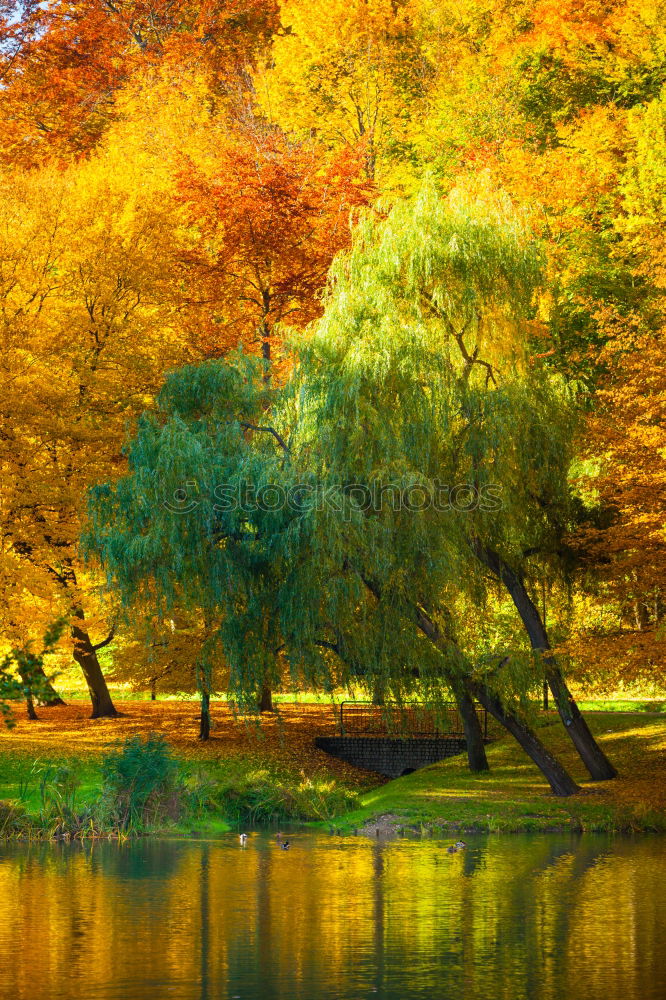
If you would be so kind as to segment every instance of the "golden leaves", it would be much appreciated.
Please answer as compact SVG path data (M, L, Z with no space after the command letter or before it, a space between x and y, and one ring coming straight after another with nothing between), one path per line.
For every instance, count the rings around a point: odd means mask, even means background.
M115 702L122 715L120 719L90 719L89 706L83 703L71 703L64 707L38 709L39 721L30 722L17 713L17 724L13 730L0 729L0 751L34 758L64 755L95 758L117 742L132 736L156 733L164 736L178 756L193 764L218 763L235 757L254 758L259 768L268 765L294 773L331 775L349 787L368 788L382 781L378 776L361 771L317 749L314 744L315 736L335 734L336 721L333 706L322 704L280 704L276 715L264 715L259 722L255 717L236 716L225 702L211 702L211 738L202 744L197 739L199 721L197 702L172 700L153 702Z

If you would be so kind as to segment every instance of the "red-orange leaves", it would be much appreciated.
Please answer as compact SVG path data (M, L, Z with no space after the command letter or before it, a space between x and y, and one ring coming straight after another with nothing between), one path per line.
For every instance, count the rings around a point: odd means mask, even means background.
M362 177L362 158L348 151L334 160L325 159L318 146L292 143L278 132L255 123L239 132L222 134L210 171L189 163L183 168L180 186L182 200L188 205L192 239L185 260L190 295L207 353L220 354L240 341L254 350L260 345L266 361L275 361L273 344L279 322L301 327L319 313L319 297L333 256L349 244L351 214L367 201L372 187Z

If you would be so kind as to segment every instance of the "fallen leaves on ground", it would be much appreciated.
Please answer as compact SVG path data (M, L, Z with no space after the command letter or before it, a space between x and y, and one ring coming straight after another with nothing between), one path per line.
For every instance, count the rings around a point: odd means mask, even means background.
M52 758L62 754L69 756L97 756L129 737L159 733L165 737L179 757L193 763L218 762L226 758L254 756L259 768L265 762L312 777L316 774L327 775L349 787L361 790L375 786L383 780L376 774L360 770L319 750L315 745L316 736L335 735L336 725L334 706L329 704L281 703L276 714L266 714L260 718L236 716L226 703L212 704L212 726L210 739L204 743L198 740L199 718L196 703L184 701L140 702L116 702L121 717L114 719L90 719L90 706L83 702L38 710L39 720L33 721L18 717L16 726L12 730L0 729L0 752L34 758Z

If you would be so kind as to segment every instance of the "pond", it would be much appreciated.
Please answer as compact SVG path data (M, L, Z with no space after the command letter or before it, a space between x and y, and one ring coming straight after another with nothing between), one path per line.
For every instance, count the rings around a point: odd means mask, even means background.
M232 834L214 841L138 841L123 845L0 845L0 997L4 1000L159 1000L170 997L180 1000L378 1000L473 998L496 1000L661 1000L666 994L666 838L621 839L553 835L468 837L468 849L450 856L445 843L431 840L378 841L298 833L291 837L291 849L283 852L271 834L252 834L244 848Z

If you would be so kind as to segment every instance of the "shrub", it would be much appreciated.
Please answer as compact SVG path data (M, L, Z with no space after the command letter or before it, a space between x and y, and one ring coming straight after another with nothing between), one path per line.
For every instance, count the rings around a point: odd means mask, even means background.
M121 831L137 831L148 825L168 819L177 819L181 811L184 788L179 765L162 736L152 734L145 740L138 736L127 739L118 750L107 754L101 761L102 789L99 805L100 817L104 826L110 825Z
M14 833L21 830L24 824L25 810L21 804L14 801L0 801L0 837L8 837Z
M48 763L41 765L37 764L33 770L39 776L39 788L41 805L40 818L46 822L56 819L62 825L72 820L74 815L76 794L80 783L78 776L71 766Z
M296 779L274 774L267 769L256 768L243 772L238 769L230 769L218 784L214 796L217 806L227 819L235 822L262 823L280 820L304 821L313 820L327 820L359 805L359 798L357 793L339 786L333 780L317 777L309 778L304 775Z

